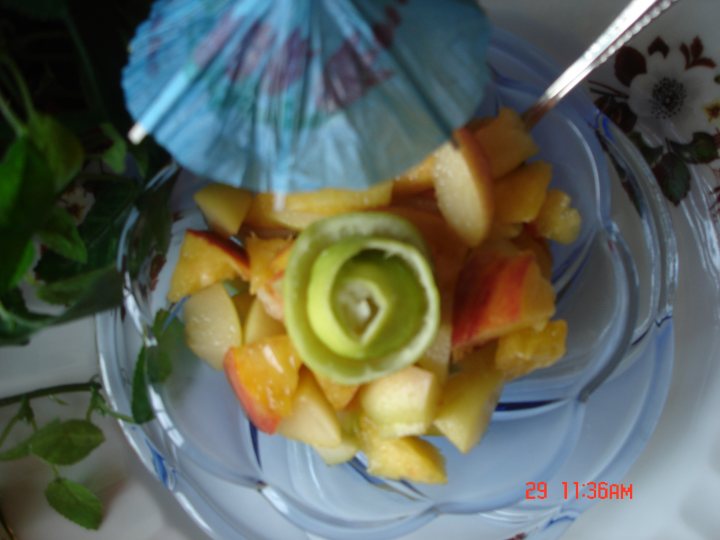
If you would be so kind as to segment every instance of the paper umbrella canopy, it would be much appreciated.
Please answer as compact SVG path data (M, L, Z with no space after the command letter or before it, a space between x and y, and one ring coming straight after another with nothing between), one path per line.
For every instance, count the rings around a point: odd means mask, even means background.
M485 59L490 30L486 15L473 0L158 0L132 42L129 62L122 75L127 107L137 122L130 135L136 140L150 132L181 164L199 175L256 191L302 191L332 186L359 189L394 176L416 163L448 138L452 130L468 120L481 101L488 74Z

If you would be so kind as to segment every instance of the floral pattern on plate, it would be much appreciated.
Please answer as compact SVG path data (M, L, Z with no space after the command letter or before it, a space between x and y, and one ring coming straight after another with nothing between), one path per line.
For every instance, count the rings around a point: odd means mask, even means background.
M653 171L665 197L676 206L682 203L692 189L699 190L705 198L703 205L712 218L716 231L720 229L720 57L708 50L702 38L697 36L684 40L674 40L655 35L644 48L637 45L621 47L612 62L612 75L610 82L599 79L590 80L589 85L597 106L628 135L638 148Z

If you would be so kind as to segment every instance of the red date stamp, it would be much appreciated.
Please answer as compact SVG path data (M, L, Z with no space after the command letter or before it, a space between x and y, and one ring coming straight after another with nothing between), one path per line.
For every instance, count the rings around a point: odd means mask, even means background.
M564 500L575 499L600 500L633 500L633 484L588 481L590 482L570 482L562 481L558 487ZM548 483L543 481L537 482L526 482L525 500L542 500L547 498L551 495L549 492Z

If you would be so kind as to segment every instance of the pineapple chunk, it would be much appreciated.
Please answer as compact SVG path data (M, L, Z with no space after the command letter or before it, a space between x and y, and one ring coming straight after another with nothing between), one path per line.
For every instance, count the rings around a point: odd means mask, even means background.
M522 166L496 181L494 190L496 213L496 220L502 223L525 223L534 220L538 215L546 197L547 189L552 177L552 169L550 164L540 161Z
M440 386L435 375L430 371L414 366L409 366L387 376L374 380L363 387L360 396L360 404L365 413L377 426L378 434L383 437L398 437L408 435L423 435L433 420L440 395Z
M391 201L393 186L392 181L386 181L360 191L329 188L305 193L293 193L285 195L283 199L279 200L271 193L258 193L253 200L246 219L249 224L258 227L276 228L281 227L297 230L303 229L311 223L322 218L342 213L357 211L388 205Z
M564 244L569 244L575 241L580 231L581 225L581 217L578 211L570 206L571 200L568 194L560 190L553 189L548 191L546 198L534 223L536 229L539 235L551 240Z
M526 129L521 117L516 111L508 108L502 108L496 117L477 124L474 133L488 157L490 171L492 178L499 178L514 170L526 160L536 154L540 150Z
M566 348L567 324L564 320L549 321L541 330L530 328L521 329L500 337L495 358L495 366L510 378L520 377L534 370L551 365L564 356Z
M368 417L361 417L360 422L360 435L361 447L368 459L368 472L374 475L390 479L402 479L415 482L438 484L447 482L443 456L432 444L420 438L409 436L391 439L384 438L378 433L376 425Z
M460 371L450 376L444 389L440 405L433 426L464 454L470 451L479 441L487 428L503 387L503 373L494 367L492 355L495 350L494 343L475 351L463 359Z
M293 400L292 412L281 420L277 427L277 432L288 438L300 441L315 447L338 447L342 442L341 427L335 411L325 397L310 371L306 369L301 369L297 388Z

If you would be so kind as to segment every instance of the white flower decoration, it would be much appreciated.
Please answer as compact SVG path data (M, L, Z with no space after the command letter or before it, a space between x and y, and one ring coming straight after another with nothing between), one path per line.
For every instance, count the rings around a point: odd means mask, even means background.
M714 71L702 66L693 66L686 69L686 59L678 49L672 49L667 55L657 52L646 57L646 72L635 76L631 81L628 103L632 110L649 130L679 142L690 142L693 132L709 130L709 121L704 106L718 97L712 93L717 86L713 80Z

